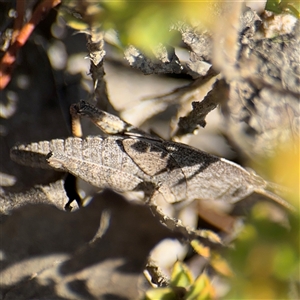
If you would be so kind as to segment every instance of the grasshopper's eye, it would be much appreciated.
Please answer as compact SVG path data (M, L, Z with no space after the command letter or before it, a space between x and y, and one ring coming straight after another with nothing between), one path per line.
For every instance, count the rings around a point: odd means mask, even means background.
M70 108L71 114L80 114L86 110L87 106L86 102L83 100L82 99L79 103L73 104L72 104Z
M82 112L81 111L86 109L87 105L85 101L83 100L79 100L81 101L77 104L75 104L78 111L78 112Z

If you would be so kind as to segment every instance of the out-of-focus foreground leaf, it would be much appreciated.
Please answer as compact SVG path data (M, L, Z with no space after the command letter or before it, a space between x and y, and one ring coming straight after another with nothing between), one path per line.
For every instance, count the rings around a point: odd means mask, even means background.
M293 15L299 19L300 17L300 3L299 1L287 0L279 1L281 0L268 0L266 3L266 10L272 11L273 12L279 14L284 12L289 13Z
M300 181L300 141L297 137L293 140L290 140L283 145L278 146L275 151L275 155L269 158L263 157L255 164L255 168L265 175L270 181L279 184L278 188L280 192L281 186L286 187L282 192L287 200L297 208L299 209L300 189L299 183ZM276 190L276 184L275 187Z
M207 299L207 300L215 298L215 288L213 287L209 278L205 273L200 274L195 280L192 274L188 267L183 263L178 261L174 264L172 272L171 277L170 287L153 289L148 290L145 295L145 299L150 300L155 300L159 299L168 300L182 299L189 300L203 300Z
M166 45L180 40L177 31L170 31L170 26L179 20L186 21L186 20L195 21L205 27L211 27L216 17L216 12L221 3L217 3L204 1L173 1L169 0L165 1L130 1L126 0L120 1L98 1L98 2L87 0L65 0L61 9L61 13L69 25L79 30L89 28L95 24L100 25L105 29L113 29L117 31L121 42L125 45L132 44L148 53L151 47L154 47L163 42Z
M299 210L295 213L290 215L289 222L289 226L279 223L276 212L262 204L258 204L253 210L251 216L242 232L239 236L235 244L235 249L229 251L226 256L234 269L235 275L230 281L230 292L224 299L299 299L300 285L299 269L300 271L299 227L300 221Z
M288 188L288 190L282 191L289 202L294 205L296 211L288 215L288 220L279 213L274 208L265 206L261 203L254 207L245 227L235 243L235 250L230 251L227 257L236 275L230 282L231 290L225 299L299 299L300 293L300 243L299 230L300 220L299 201L300 197L299 188L299 143L296 139L296 142L291 141L276 151L274 156L268 159L264 157L256 167L262 171L271 180ZM281 187L274 185L275 189Z

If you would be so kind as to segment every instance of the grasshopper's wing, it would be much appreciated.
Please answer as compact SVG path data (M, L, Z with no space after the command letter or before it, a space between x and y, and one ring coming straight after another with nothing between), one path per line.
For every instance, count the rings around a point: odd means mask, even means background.
M144 138L127 138L122 141L124 149L136 165L146 174L152 177L153 182L157 183L158 191L162 193L165 199L169 202L175 202L183 200L186 198L187 190L187 185L185 176L180 167L177 163L163 146L161 142Z
M181 168L187 179L188 187L188 197L192 199L213 200L220 200L230 204L241 200L250 194L255 190L256 186L254 185L250 175L244 168L234 163L183 144L171 142L163 142L165 148L176 161Z

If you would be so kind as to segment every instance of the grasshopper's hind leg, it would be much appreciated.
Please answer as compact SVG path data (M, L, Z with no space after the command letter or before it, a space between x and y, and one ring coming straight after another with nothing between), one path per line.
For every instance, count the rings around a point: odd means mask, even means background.
M87 117L98 127L106 134L115 135L126 135L143 137L145 136L152 139L158 139L140 129L128 123L116 116L101 110L94 106L82 100L80 102L75 104L71 105L70 109L70 113L72 118L72 130L74 135L78 137L82 136L81 126L79 121L81 116Z
M72 128L74 135L79 136L78 134L82 135L81 128L79 131L79 120L81 116L87 117L98 127L106 134L121 134L132 131L134 129L139 130L132 125L127 123L118 117L103 111L92 105L82 100L80 102L75 104L71 105L70 109L70 113L72 118Z
M80 113L79 115L75 105L77 104L72 104L70 108L71 122L71 127L73 136L78 137L82 137L82 129L80 121Z

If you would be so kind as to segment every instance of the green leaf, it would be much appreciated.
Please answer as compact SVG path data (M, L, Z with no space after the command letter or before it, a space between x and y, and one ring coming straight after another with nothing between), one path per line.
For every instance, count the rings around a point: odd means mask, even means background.
M190 241L192 242L190 243L194 250L200 255L205 258L209 258L211 256L210 249L209 247L205 246L197 240L192 240L194 241Z
M292 245L285 243L283 243L278 245L274 254L273 261L272 272L278 279L283 280L289 280L292 274L295 275L299 272L300 268L300 263L299 256L297 259L297 252L296 254L297 249L295 249Z
M300 2L297 0L298 1L290 0L281 0L283 1L277 0L268 0L266 3L265 9L273 12L277 14L286 13L288 13L294 15L295 17L299 19L300 17Z
M215 299L215 290L211 283L211 282L208 276L204 273L203 272L196 280L192 286L187 294L185 299L188 300L202 300Z
M81 29L86 25L90 28L92 27L101 28L105 30L114 29L118 34L120 39L124 46L131 44L138 48L147 54L151 53L153 48L162 43L166 45L177 43L181 40L177 31L170 31L171 26L174 22L183 21L196 21L196 23L201 23L203 27L211 27L215 20L217 7L213 6L214 0L209 2L203 1L175 1L171 0L161 1L156 0L150 1L141 0L137 1L124 0L112 1L75 0L63 0L61 7L61 15L66 19L68 24L74 28ZM215 3L217 6L222 4Z
M169 287L165 287L167 288L157 288L149 289L145 294L145 300L174 300L176 299L176 295L174 291Z
M300 221L299 212L289 214L289 228L284 227L285 222L279 223L275 218L273 222L271 216L275 217L278 213L274 208L270 210L270 206L259 204L254 207L251 215L248 220L248 224L238 238L235 244L235 248L227 251L224 256L230 263L236 275L230 278L229 282L231 289L228 295L224 299L268 299L272 300L283 299L289 299L291 292L291 284L299 282L300 253L299 228ZM297 299L297 291L293 297Z
M231 268L225 258L221 257L219 254L215 253L214 252L210 260L210 262L211 266L219 273L225 276L231 277L232 275L233 277L233 272Z
M275 13L281 13L281 10L279 6L280 2L280 0L268 0L266 3L265 9L271 11Z
M214 232L210 230L200 230L199 232L201 237L207 238L211 241L215 243L223 244L222 243L220 236Z
M174 265L173 270L171 276L171 284L172 286L181 287L187 287L191 285L194 281L193 277L190 271L186 265L184 263L177 261Z

